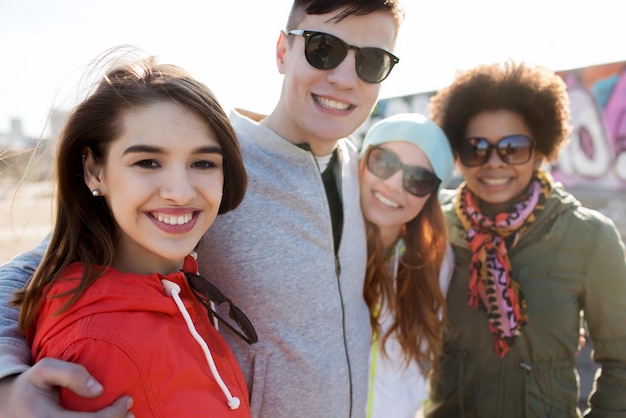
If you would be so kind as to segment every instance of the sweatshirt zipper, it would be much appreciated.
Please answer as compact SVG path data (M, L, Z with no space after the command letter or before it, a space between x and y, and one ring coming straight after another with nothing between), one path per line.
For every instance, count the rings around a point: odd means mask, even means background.
M339 253L339 240L337 243L337 248L335 248L334 230L333 226L332 215L331 213L331 240L333 244L336 278L342 317L342 334L346 359L346 363L348 371L349 389L349 417L353 417L353 387L351 363L349 355L346 326L346 317L343 294L341 288L341 266L338 253ZM309 153L313 159L319 171L320 169L318 161L314 154L312 153L309 145L305 143L303 144L298 144L298 146ZM324 180L321 171L320 173L320 178L324 184ZM324 189L326 193L327 193L325 184ZM326 195L326 199L328 199L328 195Z
M351 363L348 350L348 345L346 329L346 320L345 307L343 301L343 294L342 294L340 277L341 271L341 266L339 256L335 254L335 268L337 281L337 285L339 294L341 310L342 314L342 333L344 345L344 350L346 357L346 362L348 370L349 390L349 417L353 417L353 385L352 376Z

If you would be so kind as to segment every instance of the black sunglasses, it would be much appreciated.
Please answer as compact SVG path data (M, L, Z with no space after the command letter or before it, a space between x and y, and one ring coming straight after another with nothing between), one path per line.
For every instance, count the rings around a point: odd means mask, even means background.
M348 44L339 38L333 35L321 32L302 30L291 30L287 34L303 36L305 39L305 56L310 65L319 70L331 70L339 66L343 61L347 55L350 48L356 50L356 72L359 78L368 83L380 83L388 76L395 64L399 63L399 59L391 53L380 48L372 47L365 47L361 48L353 45Z
M399 170L403 170L403 187L409 193L415 196L422 197L427 195L436 190L442 181L433 173L424 167L416 166L408 166L403 164L395 153L382 147L376 146L369 146L366 156L366 166L369 171L376 176L382 179L387 179Z
M470 167L479 166L485 164L489 159L494 148L503 162L512 165L518 165L527 163L530 160L535 143L533 139L521 134L516 134L503 137L495 144L490 143L485 137L471 137L465 138L461 141L459 149L459 156L463 165Z
M253 344L259 341L255 330L251 322L243 312L214 285L204 278L198 275L191 273L183 272L190 286L194 291L196 298L204 305L208 312L209 316L213 316L218 319L221 323L249 344ZM209 300L219 305L224 302L228 303L229 307L229 315L237 324L243 333L234 328L232 325L211 308Z

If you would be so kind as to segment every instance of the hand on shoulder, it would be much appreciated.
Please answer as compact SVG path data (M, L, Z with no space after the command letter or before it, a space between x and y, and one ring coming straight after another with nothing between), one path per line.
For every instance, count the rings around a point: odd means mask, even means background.
M133 414L128 411L133 401L128 397L122 397L108 407L93 413L87 413L71 412L64 409L59 405L58 387L66 387L82 397L91 398L99 396L102 392L103 388L87 371L83 366L70 363L59 360L46 358L40 361L23 373L6 377L0 381L0 418L6 418L18 416L26 418L30 417L65 418L133 418Z

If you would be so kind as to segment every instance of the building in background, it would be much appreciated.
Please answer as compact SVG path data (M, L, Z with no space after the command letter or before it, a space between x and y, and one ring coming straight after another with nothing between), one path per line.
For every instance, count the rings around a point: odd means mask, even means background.
M28 164L31 155L36 143L36 140L23 134L22 127L22 120L15 118L10 121L11 130L7 133L0 133L0 180L18 179L22 178L24 171Z
M67 112L59 109L51 109L46 126L45 135L39 138L28 137L24 134L22 128L22 122L18 117L10 120L11 131L7 133L0 133L0 182L13 182L17 180L38 181L50 178L55 144L59 134L67 117Z

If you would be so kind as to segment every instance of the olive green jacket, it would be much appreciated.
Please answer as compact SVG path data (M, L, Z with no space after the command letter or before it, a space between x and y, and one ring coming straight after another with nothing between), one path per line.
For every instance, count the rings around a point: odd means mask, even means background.
M485 312L468 306L469 263L471 254L465 239L465 232L454 210L453 201L444 205L456 261L455 271L447 297L450 326L445 335L444 354L439 372L431 380L431 401L426 411L428 417L479 417L483 418L520 417L577 417L579 392L575 362L583 311L594 350L593 359L602 366L602 372L597 378L595 390L590 396L590 408L586 413L588 417L626 417L626 266L624 245L612 221L598 212L585 208L559 185L555 185L544 210L509 252L513 277L518 281L527 301L529 322L503 360L496 355Z

